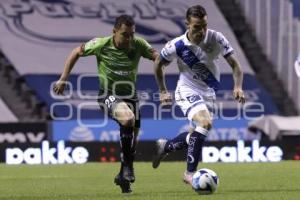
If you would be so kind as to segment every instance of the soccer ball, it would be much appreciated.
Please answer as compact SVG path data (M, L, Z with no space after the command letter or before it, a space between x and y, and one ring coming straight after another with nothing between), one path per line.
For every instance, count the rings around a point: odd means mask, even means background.
M214 193L217 188L219 183L219 179L216 173L213 171L209 169L203 168L204 169L200 169L193 175L192 182L192 186L195 191L199 194L210 194Z

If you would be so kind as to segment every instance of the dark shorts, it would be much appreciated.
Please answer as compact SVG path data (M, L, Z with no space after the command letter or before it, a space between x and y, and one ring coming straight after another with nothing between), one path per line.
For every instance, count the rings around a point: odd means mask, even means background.
M118 97L108 92L107 94L103 95L104 94L100 92L99 94L98 101L100 109L106 114L113 119L118 122L113 116L113 112L115 108L115 107L118 103L123 102L127 104L128 106L132 111L135 117L135 126L136 128L140 128L140 123L141 125L140 119L140 115L139 102L137 98L135 99L128 99L124 98L124 99L119 96Z

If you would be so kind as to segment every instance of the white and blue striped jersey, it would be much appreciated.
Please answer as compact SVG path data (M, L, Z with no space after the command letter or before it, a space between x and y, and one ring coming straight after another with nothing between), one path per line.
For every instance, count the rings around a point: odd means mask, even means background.
M190 42L187 37L187 32L179 37L176 38L167 43L160 53L161 58L169 62L170 62L176 58L180 73L178 84L182 84L191 86L193 88L202 89L206 90L211 88L215 90L218 90L220 83L220 74L219 67L215 63L215 61L221 53L225 58L233 53L233 49L227 40L222 33L209 29L208 28L204 39L201 43L197 45Z
M295 65L295 70L298 77L300 77L300 52L299 54L296 61L295 62L294 67Z

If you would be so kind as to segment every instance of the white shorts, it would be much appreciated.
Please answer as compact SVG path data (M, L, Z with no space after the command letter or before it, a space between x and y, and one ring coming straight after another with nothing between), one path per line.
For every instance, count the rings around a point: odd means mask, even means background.
M179 83L175 91L175 99L176 103L181 109L184 115L187 116L190 121L192 121L193 116L197 113L202 110L206 110L207 111L211 114L211 119L213 113L214 103L216 98L215 93L212 89L207 89L205 90L197 88L194 88L188 85L182 84Z

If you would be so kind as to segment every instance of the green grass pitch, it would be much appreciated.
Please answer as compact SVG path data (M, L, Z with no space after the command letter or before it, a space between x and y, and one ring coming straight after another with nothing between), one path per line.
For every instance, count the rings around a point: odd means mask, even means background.
M268 199L273 200L300 200L300 161L285 161L277 163L253 163L231 164L218 163L214 164L205 164L199 163L198 168L208 168L212 169L218 173L220 180L220 184L215 194L205 196L196 194L190 187L182 182L182 175L185 168L185 162L163 162L159 168L155 170L151 168L151 163L143 163L139 162L135 164L136 178L136 183L133 184L133 193L129 194L121 194L120 189L113 184L113 179L119 168L119 163L92 163L81 165L61 165L51 166L42 165L36 166L22 165L16 166L0 165L0 200L12 200L16 199L21 200L41 199L86 200L100 200L98 199L111 200L123 199L130 200L145 200L149 199L158 200L163 200L170 199L175 200L212 199L245 200L247 199L260 200Z

